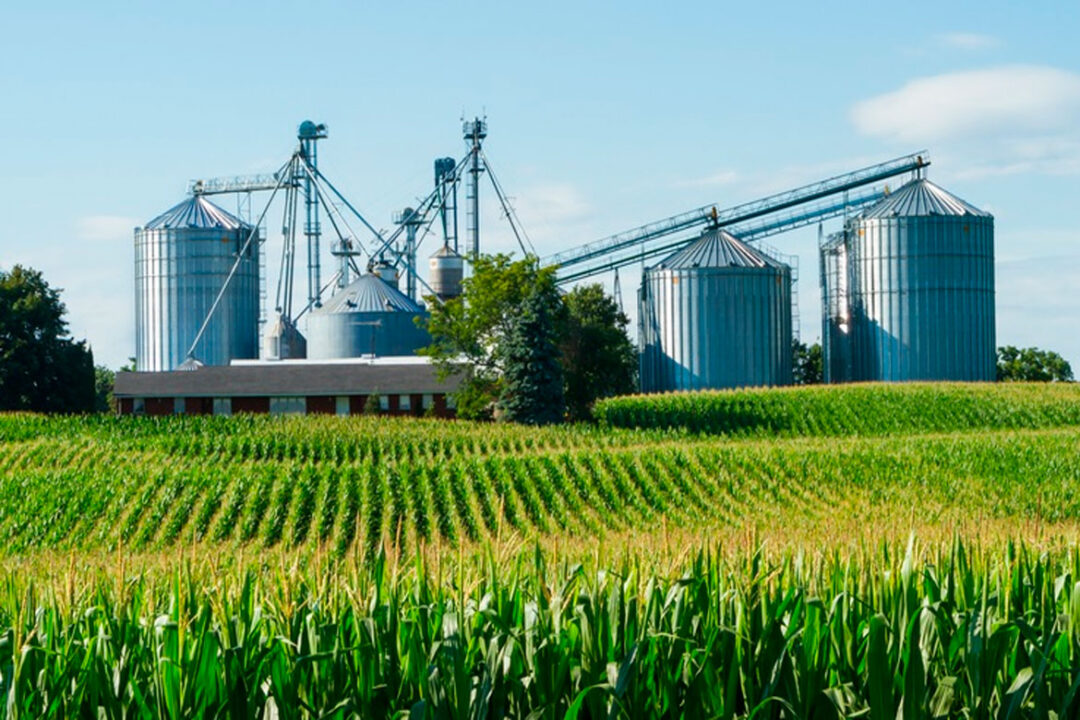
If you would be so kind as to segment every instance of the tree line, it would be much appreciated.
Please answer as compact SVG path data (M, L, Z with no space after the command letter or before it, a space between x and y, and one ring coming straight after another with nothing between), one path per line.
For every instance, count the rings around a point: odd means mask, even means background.
M565 293L558 289L554 268L542 267L534 256L515 261L505 254L477 257L471 276L463 281L463 294L442 304L431 302L431 316L424 321L433 342L420 353L429 356L442 375L459 374L463 383L456 395L458 416L473 419L502 419L531 424L589 420L596 399L634 392L637 387L637 350L627 334L628 318L599 284L581 285ZM107 412L113 410L112 389L115 371L95 363L87 341L71 338L59 289L50 287L39 271L16 264L10 271L0 270L0 410L57 413ZM997 349L997 380L1004 382L1069 382L1075 379L1070 364L1056 352L1008 345ZM795 384L822 383L822 346L795 342L793 355Z

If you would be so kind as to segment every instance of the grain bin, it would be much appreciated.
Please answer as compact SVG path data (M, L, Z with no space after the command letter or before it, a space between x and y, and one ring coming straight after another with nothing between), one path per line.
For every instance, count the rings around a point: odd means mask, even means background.
M464 273L464 259L446 244L429 258L429 271L430 287L439 300L446 300L459 296L462 290L462 281Z
M310 359L347 358L365 356L413 356L417 350L430 344L430 335L415 323L415 318L427 316L424 309L374 273L367 273L336 293L320 308L310 312L307 328L307 352Z
M134 231L135 258L136 369L140 371L166 371L175 369L182 364L213 303L238 258L240 263L196 350L198 360L207 365L224 365L235 359L258 358L259 288L259 238L255 236L248 242L252 228L200 195L194 195Z
M847 235L843 231L830 235L819 247L820 271L820 285L822 296L822 324L823 380L827 383L840 381L850 376L850 322L848 289L849 273Z
M847 310L850 325L844 350L851 356L846 368L834 361L838 347L826 345L826 366L834 371L830 380L871 381L941 380L962 381L993 381L996 374L993 227L993 217L921 177L900 188L849 223L843 241L847 267Z
M698 240L645 271L639 298L641 386L644 392L781 385L792 383L791 271L789 266L756 249L750 247L720 228L709 228Z

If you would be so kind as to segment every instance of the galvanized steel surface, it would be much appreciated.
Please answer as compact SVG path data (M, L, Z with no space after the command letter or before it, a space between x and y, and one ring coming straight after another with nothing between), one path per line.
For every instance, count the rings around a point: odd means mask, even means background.
M822 296L822 327L823 373L825 382L838 382L850 375L850 349L848 339L850 324L848 301L848 268L846 239L843 233L836 233L819 247L820 263L820 285Z
M710 258L727 265L671 267L676 255L646 272L639 292L641 348L640 366L642 390L646 392L791 384L792 378L791 269L718 230L710 230L696 244L676 254L685 258Z
M966 216L990 218L990 214L973 206L924 178L919 178L908 183L862 213L860 217L865 219L876 218L926 216Z
M250 227L202 197L193 197L174 207L135 231L136 341L136 368L141 371L164 371L176 369L185 361L187 353L251 231ZM258 357L259 289L258 241L256 237L249 246L196 351L197 359L208 365L226 364L233 359Z
M429 280L431 289L439 299L444 300L459 296L462 290L461 286L464 274L464 259L448 246L445 245L429 258Z
M829 381L892 381L921 380L993 381L996 373L993 218L925 180L916 180L850 224L846 237L849 329L843 338L825 345ZM829 286L824 294L829 303L839 290ZM848 352L848 358L839 362L838 351Z
M366 274L336 294L320 308L309 315L307 327L307 352L310 359L324 359L358 357L367 355L384 356L407 356L430 344L430 335L415 323L415 318L427 316L422 307L374 274Z
M202 196L196 195L171 208L145 224L143 230L162 229L218 229L239 230L244 224L240 220Z
M703 267L745 267L750 268L781 267L783 263L745 244L729 233L721 229L706 231L699 240L665 258L655 267L669 269L679 269Z
M424 309L377 274L368 273L355 280L351 284L337 292L318 309L312 315L320 315L336 313L369 312L395 312L418 313Z
M307 357L307 344L306 339L286 316L282 314L269 326L264 337L264 358L270 360L280 360L303 359Z

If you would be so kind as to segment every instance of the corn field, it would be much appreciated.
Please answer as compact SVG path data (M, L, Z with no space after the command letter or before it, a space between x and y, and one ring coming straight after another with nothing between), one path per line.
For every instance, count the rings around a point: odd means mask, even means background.
M599 401L593 412L598 420L613 427L654 428L682 428L690 431L745 437L867 435L943 432L983 429L1026 429L1080 425L1080 385L1070 383L1049 385L1025 384L906 383L902 384L860 384L825 387L802 387L683 393L617 397Z
M733 392L612 399L597 407L598 424L540 429L419 419L249 416L149 418L0 415L0 717L181 718L636 718L665 717L784 718L1080 717L1080 393L1072 386L904 385Z
M1080 516L1080 428L893 436L730 440L706 436L644 436L631 443L630 433L605 437L602 430L539 434L516 428L462 426L405 420L249 420L249 433L228 435L219 419L169 419L152 423L119 423L107 433L91 428L81 437L62 427L57 433L0 445L0 541L8 554L45 549L149 551L194 544L293 548L319 545L339 554L370 556L387 543L399 548L497 541L509 537L586 538L678 527L705 532L767 526L796 535L824 533L870 539L891 528L893 537L906 537L916 507L921 531L932 525L944 531L958 523L1069 523ZM125 424L144 435L139 445L121 432ZM416 423L431 433L412 439ZM318 444L323 430L330 439L325 447Z
M724 718L1028 718L1075 717L1080 705L1080 556L1074 548L1043 551L1008 543L996 551L971 550L959 541L934 550L880 548L843 557L767 556L760 552L732 557L705 547L662 573L644 553L629 555L603 568L554 559L538 550L496 560L492 549L435 570L420 559L394 567L382 551L368 563L237 571L206 570L183 561L151 579L113 568L81 573L73 570L39 586L9 569L0 580L0 686L8 718L131 717L194 718L609 718L719 717Z

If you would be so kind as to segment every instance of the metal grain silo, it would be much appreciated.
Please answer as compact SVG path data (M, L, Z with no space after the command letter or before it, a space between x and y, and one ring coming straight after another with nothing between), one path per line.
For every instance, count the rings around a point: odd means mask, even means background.
M646 392L791 384L792 376L791 272L789 266L745 244L722 229L708 229L701 238L645 272L639 296L641 347L640 368L642 389Z
M853 220L846 230L850 368L842 379L857 381L949 380L958 381L993 381L996 376L993 217L921 177L907 184Z
M140 371L168 371L180 366L231 270L239 257L239 265L195 352L197 359L207 365L226 365L233 359L258 358L258 326L260 315L259 275L259 240L256 235L245 249L252 228L200 195L196 194L135 230L136 344L136 369Z
M437 298L444 301L461 295L464 270L464 259L446 244L429 258L429 276L430 286Z
M819 247L820 269L820 284L822 295L822 324L823 378L826 383L842 381L850 376L850 315L848 291L849 271L847 235L841 232L829 236Z
M427 317L424 309L374 273L367 273L335 294L320 308L310 313L307 328L307 356L312 359L350 358L368 355L383 356L413 356L417 349L430 345L430 335L415 324L415 317Z

